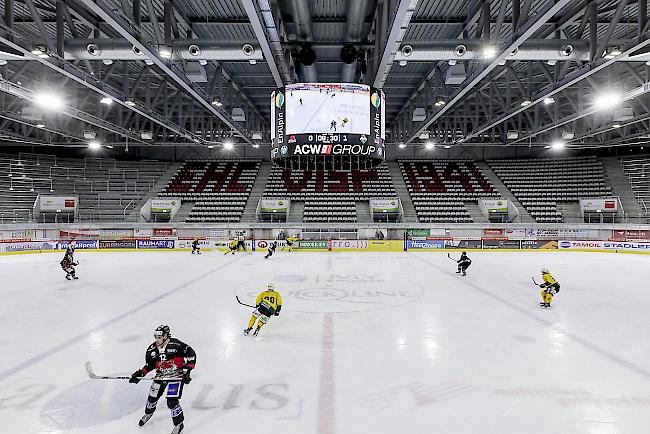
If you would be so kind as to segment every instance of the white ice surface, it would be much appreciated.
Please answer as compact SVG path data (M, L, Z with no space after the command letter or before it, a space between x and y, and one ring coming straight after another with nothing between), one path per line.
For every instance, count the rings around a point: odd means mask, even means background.
M153 418L143 429L137 426L148 392L146 381L134 386L124 381L89 380L82 365L89 360L99 374L129 374L141 366L155 326L169 323L173 335L195 347L199 363L181 401L186 415L186 434L230 433L305 434L527 433L648 434L650 423L650 289L647 284L650 256L585 253L471 253L473 263L466 278L459 277L445 253L278 253L266 262L260 254L230 256L214 253L193 256L186 252L104 253L77 251L79 281L67 282L58 264L61 254L0 256L2 283L0 290L0 433L170 433L172 425L164 399ZM249 302L269 282L274 282L285 300L281 316L272 318L257 340L241 335L251 310L236 303L235 295ZM563 285L550 310L539 309L539 291L530 280L547 266Z
M370 98L369 94L333 91L329 93L312 90L294 90L286 96L287 134L316 133L331 133L370 134ZM330 129L332 120L336 121L336 131ZM347 124L343 125L343 118L348 118ZM304 101L300 105L300 99Z

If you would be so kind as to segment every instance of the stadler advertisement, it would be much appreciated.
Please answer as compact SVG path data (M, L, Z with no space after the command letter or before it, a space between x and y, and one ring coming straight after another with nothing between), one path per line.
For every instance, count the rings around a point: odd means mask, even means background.
M383 91L363 84L343 83L298 83L276 90L271 96L272 145L271 158L275 160L297 156L362 156L385 159L385 97Z

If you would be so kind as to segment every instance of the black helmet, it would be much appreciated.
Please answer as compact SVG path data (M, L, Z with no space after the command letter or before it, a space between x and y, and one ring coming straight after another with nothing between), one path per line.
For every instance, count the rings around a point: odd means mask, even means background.
M464 252L463 250L462 255L466 255L467 254L465 250Z
M170 329L168 325L160 325L155 329L154 333L154 337L162 336L163 338L167 339L171 337L170 330Z

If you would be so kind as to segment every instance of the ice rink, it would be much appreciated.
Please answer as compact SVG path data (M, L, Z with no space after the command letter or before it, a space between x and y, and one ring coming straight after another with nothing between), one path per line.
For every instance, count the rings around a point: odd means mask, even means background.
M186 416L184 433L347 434L469 434L551 433L618 434L646 434L650 425L650 291L647 283L650 256L567 252L473 253L467 278L459 277L445 253L278 253L268 262L259 254L229 256L207 252L198 257L185 252L76 252L78 281L66 281L58 263L64 253L0 257L2 275L0 321L2 358L0 381L1 433L82 433L86 434L169 433L173 423L163 400L152 420L143 429L138 427L148 392L147 382L89 380L83 362L91 361L97 374L129 374L143 365L144 353L156 326L168 323L174 336L193 346L199 356L192 383L186 386L181 402ZM241 335L252 310L236 303L235 295L249 302L272 281L285 299L280 317L273 317L257 339ZM562 286L549 311L539 308L539 289L531 284L547 266Z

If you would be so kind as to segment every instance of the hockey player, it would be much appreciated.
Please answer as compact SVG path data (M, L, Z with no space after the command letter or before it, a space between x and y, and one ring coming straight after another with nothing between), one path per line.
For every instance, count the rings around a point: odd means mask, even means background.
M240 232L237 236L237 250L238 252L240 248L245 252L246 252L245 241L245 237L244 232Z
M75 279L79 279L76 275L75 266L79 264L74 261L74 255L75 247L72 243L67 249L63 259L60 263L61 267L66 273L66 279L68 280Z
M332 131L332 129L335 133L337 130L336 128L337 124L335 120L332 120L330 126L330 131Z
M458 274L462 273L462 276L466 276L466 272L467 268L471 265L471 261L467 255L468 254L464 251L463 251L459 260L455 261L458 263L458 268L456 273Z
M341 125L342 128L346 127L348 122L349 122L349 121L348 117L344 117L342 120Z
M291 249L293 244L299 240L299 238L295 236L291 236L286 238L286 246L282 248L282 251L288 250L289 252L293 251Z
M269 245L267 254L265 255L265 259L267 259L272 256L275 251L277 247L277 242L274 241Z
M234 240L230 241L228 246L229 248L229 250L225 252L225 255L229 254L227 253L235 254L238 248L238 242L235 238Z
M201 254L199 244L199 238L197 237L193 240L192 245L192 254Z
M560 286L556 279L551 275L547 268L543 268L541 272L543 280L543 283L538 286L541 288L543 288L541 292L542 301L539 306L546 308L550 308L553 297L556 294L560 291Z
M166 391L167 406L170 410L174 427L171 434L180 434L183 429L184 414L179 402L181 397L184 384L189 384L191 380L190 371L195 368L196 360L196 354L190 346L177 339L171 337L170 328L166 325L158 326L154 333L155 342L148 347L145 354L145 365L140 369L134 372L129 380L129 383L138 383L149 371L156 370L155 378L151 386L145 409L145 413L139 421L139 426L143 426L152 416L156 409L157 403ZM179 381L167 381L178 377Z
M244 335L249 335L257 320L257 326L252 336L257 336L260 330L268 321L270 316L274 315L278 317L282 306L282 299L279 293L275 289L275 285L271 283L267 285L267 290L260 293L256 299L256 309L252 314L247 327L244 331Z

